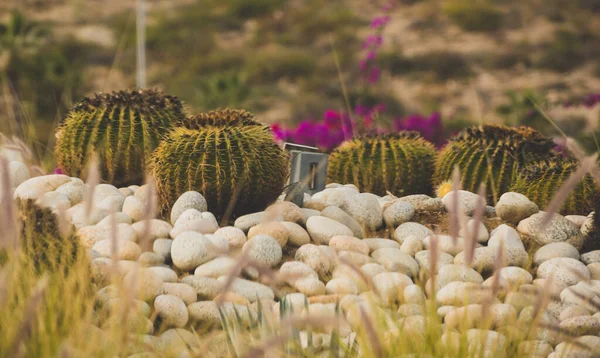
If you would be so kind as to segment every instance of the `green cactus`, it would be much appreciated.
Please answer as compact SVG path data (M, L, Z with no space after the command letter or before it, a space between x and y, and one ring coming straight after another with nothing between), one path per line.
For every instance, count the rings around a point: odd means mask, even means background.
M174 129L170 134L159 146L152 157L151 164L158 193L162 201L164 211L168 211L180 195L189 190L199 191L206 198L209 210L218 217L233 217L262 210L279 196L288 177L288 156L274 141L272 133L269 128L256 122L249 112L235 110L218 110L190 118L181 127Z
M530 127L510 127L499 125L484 125L465 129L449 142L440 153L437 160L434 180L435 186L452 178L454 167L458 165L461 175L463 189L476 193L481 182L486 184L488 199L491 203L495 203L503 193L507 192L515 181L519 169L530 163L542 160L552 156L553 142Z
M553 159L543 161L531 164L519 171L517 178L511 190L523 194L538 205L541 209L545 208L550 202L555 194L577 168L579 164L576 160L558 157ZM587 215L594 210L597 202L600 198L600 194L596 182L588 173L570 194L560 209L560 213L566 215L576 214L579 215Z
M34 200L29 199L25 200L18 200L17 204L18 220L20 227L20 237L19 242L22 250L33 266L38 272L69 269L67 268L75 262L80 255L86 255L82 247L78 243L77 239L72 235L63 236L60 232L59 227L58 220L54 212L48 208L43 208L36 204Z
M123 186L142 183L145 172L145 164L153 151L173 127L181 123L185 119L181 102L175 97L166 95L153 90L137 90L128 92L122 91L109 94L98 94L92 98L86 98L73 108L59 127L56 134L57 139L55 153L59 167L71 176L83 177L85 169L94 152L99 156L102 180L118 186Z
M353 139L342 144L330 154L328 166L328 182L333 182L356 185L360 191L383 195L388 191L397 196L403 196L413 194L432 194L432 178L435 160L435 149L433 145L414 132L402 132L404 133L379 136L369 136Z

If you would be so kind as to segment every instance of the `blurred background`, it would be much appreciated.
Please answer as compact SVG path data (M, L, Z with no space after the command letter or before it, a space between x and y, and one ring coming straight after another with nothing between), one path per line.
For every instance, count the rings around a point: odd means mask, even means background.
M482 122L531 125L549 136L559 133L549 121L551 117L566 134L575 137L591 151L597 149L596 138L600 116L600 21L600 0L398 0L394 1L318 0L146 0L146 85L181 97L191 113L222 107L244 108L254 112L261 121L272 125L278 138L322 147L329 151L348 135L347 122L353 135L416 129L438 145L462 127ZM26 137L41 158L52 154L53 130L74 103L89 94L136 87L136 0L4 0L0 2L0 132Z

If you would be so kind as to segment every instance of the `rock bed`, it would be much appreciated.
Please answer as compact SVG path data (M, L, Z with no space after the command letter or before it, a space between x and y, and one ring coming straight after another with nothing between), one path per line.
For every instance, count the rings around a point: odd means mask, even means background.
M251 324L260 310L277 317L283 296L294 312L323 317L344 317L339 330L341 338L352 341L363 320L358 308L390 314L418 333L426 328L426 298L433 298L445 330L441 340L458 342L463 331L474 345L477 337L486 333L488 356L500 356L511 327L531 326L540 291L544 290L559 298L549 302L541 317L542 322L559 330L541 329L517 346L522 356L555 357L567 353L589 358L600 354L600 251L580 253L592 224L592 217L555 215L545 229L541 230L544 213L523 195L505 192L495 207L485 207L481 224L472 219L482 198L470 192L460 191L458 204L452 203L454 192L438 199L416 194L399 198L361 193L352 185L331 184L323 191L312 196L305 195L303 208L281 200L263 212L241 216L230 226L220 226L201 194L188 191L177 200L167 219L144 220L154 198L149 186L119 188L106 184L95 186L91 214L86 216L83 200L86 186L80 179L61 175L47 175L26 180L14 190L16 199L35 199L40 206L65 209L80 241L89 250L99 305L116 308L122 300L117 286L111 283L112 257L117 259L118 275L136 295L134 315L127 320L133 328L162 350L194 349L200 347L191 330L198 327L221 328L221 314ZM222 290L241 255L254 264L241 269L225 294ZM331 330L316 331L313 343L325 350L331 339ZM451 237L452 218L447 211L460 208L458 238ZM470 237L476 240L470 267L466 266ZM489 329L479 329L484 305ZM275 271L276 281L266 273L266 267ZM111 322L99 322L100 329L110 327ZM566 342L569 334L580 344ZM437 274L432 280L431 270L434 263ZM591 347L591 351L581 349L581 343ZM220 313L216 301L224 302ZM506 266L497 271L499 261ZM300 334L306 344L306 331Z

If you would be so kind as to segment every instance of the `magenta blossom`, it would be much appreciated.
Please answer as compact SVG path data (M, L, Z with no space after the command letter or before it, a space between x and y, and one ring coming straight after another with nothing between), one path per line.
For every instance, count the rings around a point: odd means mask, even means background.
M57 167L56 167L53 172L53 174L64 174L63 170L61 168Z
M393 124L396 131L417 131L426 139L439 146L443 145L443 127L440 112L434 112L428 117L416 114L413 114L403 118L395 120Z
M371 28L375 28L375 29L383 27L389 22L390 18L389 16L380 16L374 18L371 23Z

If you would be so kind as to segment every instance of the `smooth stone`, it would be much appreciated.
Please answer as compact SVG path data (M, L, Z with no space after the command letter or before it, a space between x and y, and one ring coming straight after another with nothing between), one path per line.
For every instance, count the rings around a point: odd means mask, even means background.
M304 225L307 219L307 218L303 211L295 204L291 202L287 201L281 201L276 203L269 206L265 211L265 216L268 220L277 221L285 221L292 222L297 224Z
M154 273L160 277L163 281L163 282L168 283L168 282L173 283L178 281L178 277L176 272L170 268L169 267L155 266L153 267L147 267L146 270L147 270Z
M373 278L373 284L384 303L389 304L400 301L404 298L401 295L406 287L413 284L413 281L408 276L398 272L385 272L377 275Z
M365 230L370 231L375 230L383 225L382 210L376 195L368 193L363 193L347 197L340 208L354 218Z
M216 255L209 247L208 240L201 234L189 231L191 232L185 232L179 235L173 240L171 248L171 258L174 265L182 271L192 271L200 265L213 259Z
M91 247L98 242L105 240L112 240L113 228L104 226L99 226L85 226L76 231L76 235L81 243L86 247ZM115 233L117 238L123 241L129 241L133 242L137 241L137 236L135 231L130 224L117 224Z
M15 189L21 184L27 180L31 178L30 172L28 166L21 162L13 160L8 163L8 171L10 174L10 185L11 189Z
M555 242L566 242L572 245L579 250L583 247L585 238L577 226L559 214L554 214L552 219L546 227L542 229L541 225L547 213L537 213L528 218L523 220L518 224L517 229L520 232L527 235L538 244L543 245Z
M328 218L336 221L344 225L350 229L355 237L359 238L363 238L363 231L362 227L358 221L348 214L343 210L336 206L328 206L322 210L321 215Z
M581 228L587 218L587 216L581 215L568 215L564 217L573 223L577 226Z
M378 274L383 272L387 272L383 266L379 264L375 263L366 263L360 267L360 270L366 275L372 279L373 278Z
M408 254L404 253L399 249L384 248L374 251L371 255L375 261L383 266L387 271L394 272L399 272L411 277L417 277L419 270L419 266L416 260Z
M104 218L97 223L96 226L101 227L110 227L113 225L123 224L127 224L132 225L133 221L128 215L122 212L117 212L109 215Z
M163 294L172 295L178 297L187 305L189 305L197 301L197 295L196 291L193 287L189 285L184 283L170 282L165 282L163 285Z
M303 262L297 261L287 261L281 265L279 272L279 278L290 285L294 286L295 282L301 279L310 278L318 279L318 275L316 271L312 268Z
M306 277L308 278L303 278L295 281L293 286L301 293L309 297L323 295L326 293L326 289L325 284L318 279L311 277Z
M485 199L476 194L463 190L458 190L458 204L459 210L469 216L472 216L477 206L477 202L481 202L485 204ZM453 207L453 202L456 192L455 194L452 190L441 199L449 213L451 212Z
M483 283L483 287L492 287L496 282L500 288L504 289L513 290L524 284L531 284L533 280L532 275L526 270L522 268L518 267L512 267L504 267L495 273ZM495 275L499 275L498 279Z
M116 247L113 247L113 240L109 239L105 239L95 243L91 249L95 251L100 254L101 257L111 258L113 254L113 250L115 250L116 259L123 260L137 260L140 255L141 255L142 251L139 245L132 241L118 239L114 241L116 243Z
M587 267L590 273L592 281L593 280L600 280L600 263L590 263L592 264L588 264Z
M476 303L480 304L490 300L490 292L486 290L481 290L478 283L454 281L447 284L437 292L436 299L439 305L461 306L465 304Z
M222 256L221 257L217 257L197 267L194 272L194 275L199 276L217 278L221 276L225 276L229 274L233 270L237 262L234 258Z
M537 270L537 277L549 279L551 276L555 280L563 282L569 286L574 285L583 280L590 279L590 273L586 266L581 262L575 259L562 257L560 258L553 258L542 263Z
M255 226L261 223L264 216L264 211L255 213L244 215L237 218L234 223L234 227L238 228L244 232L247 233L251 227Z
M251 302L255 302L259 300L267 299L274 300L275 296L273 290L269 287L259 283L243 279L236 278L231 285L230 290L231 291L242 296L246 298ZM223 276L217 279L222 284L226 283L227 277Z
M284 248L288 241L290 236L288 231L284 225L279 222L272 221L259 224L249 229L248 234L248 239L250 240L254 237L259 235L271 237L275 239L281 248Z
M520 342L517 349L517 355L523 357L548 357L554 350L551 344L547 342L539 340L528 340Z
M132 227L135 231L139 240L143 240L143 236L147 235L146 240L150 240L153 241L160 238L168 237L172 227L168 222L162 220L156 219L147 220L139 221L133 224Z
M340 294L344 295L348 294L357 295L360 291L359 287L356 282L351 279L344 277L339 278L334 278L327 283L326 288L326 293L331 294Z
M400 249L401 245L396 241L387 239L379 238L371 238L367 239L363 239L362 241L367 244L368 248L369 246L369 251L372 252L378 249L385 248L395 248Z
M243 251L247 254L249 258L258 262L268 267L274 267L281 261L283 253L280 244L273 237L265 235L258 235L249 239L243 246Z
M110 196L103 199L93 204L97 207L101 209L104 209L110 212L121 212L123 208L125 197L121 195L122 196Z
M246 235L242 230L236 227L229 226L223 227L214 232L214 235L225 238L229 241L229 246L231 250L240 249L244 244L247 240Z
M55 212L59 209L66 211L71 207L71 203L68 197L64 194L53 191L46 193L34 203L43 208L48 208Z
M579 316L570 318L560 322L559 326L561 330L565 331L566 333L571 334L575 336L581 336L588 335L597 336L600 332L600 321L593 317L589 316Z
M137 261L138 262L143 266L157 266L164 265L165 263L165 258L162 256L154 252L143 252L140 256Z
M419 304L402 304L398 309L397 313L398 313L400 317L406 317L419 315L421 316L425 314L425 310L423 305Z
M159 295L154 302L154 309L155 313L161 320L161 324L165 327L174 327L179 328L184 327L187 323L189 318L186 304L178 297L173 295Z
M196 290L197 296L199 300L207 299L210 300L214 299L217 295L221 293L222 287L223 286L222 282L214 278L196 276L191 274L190 276L186 276L181 279L181 282L189 285Z
M436 235L434 236L429 236L423 240L424 245L429 251L433 244L432 242L435 241L437 242L437 249L444 252L454 256L465 249L464 238L458 237L454 238L448 235Z
M331 238L329 242L329 247L333 248L336 251L352 251L360 253L365 255L369 255L370 250L367 244L361 240L357 238L352 236L339 235Z
M312 196L311 200L315 200L321 202L326 206L336 206L340 207L344 205L347 198L352 196L359 195L359 191L353 188L347 187L340 187L336 188L326 189L313 195Z
M327 246L321 245L306 244L298 249L295 254L295 260L300 261L306 264L314 270L322 280L327 281L330 277L336 265L335 251Z
M195 232L201 234L213 234L218 230L218 226L214 218L205 218L201 217L196 219L190 220L183 222L176 226L169 232L169 236L174 239L182 233L187 232Z
M426 300L425 294L420 286L413 284L414 285L409 285L404 288L403 294L405 303L422 305Z
M124 278L124 287L126 287L134 292L136 297L143 301L153 301L158 295L162 294L162 289L164 283L160 276L153 272L146 269L141 269L139 270L134 270L126 274Z
M407 202L403 201L396 201L386 208L383 214L383 218L387 226L395 228L400 225L411 220L415 213L415 210L411 204Z
M158 239L153 242L153 251L159 255L164 258L165 262L171 262L171 249L173 241L174 240L168 239L163 239L165 238L161 239Z
M86 188L83 182L71 181L58 187L55 191L56 192L66 195L69 199L72 205L80 204L83 200Z
M327 245L332 237L340 235L353 236L352 231L346 226L332 219L322 216L315 216L308 219L306 224L308 232L315 243L320 244Z
M72 207L67 210L67 216L72 223L75 228L78 229L87 226L95 225L106 217L111 213L105 209L96 208L92 208L89 214L87 213L83 202Z
M514 192L508 192L503 194L502 194L498 202L495 207L497 215L503 220L509 223L517 225L522 220L527 218L539 212L538 206L527 198L525 195Z
M596 263L600 263L600 250L595 250L583 254L579 257L580 261L587 265L589 264Z
M289 235L288 243L294 246L299 247L306 244L310 243L310 236L306 230L296 223L284 221L280 223L286 228Z
M122 211L130 217L135 222L142 220L146 217L146 209L141 201L134 196L130 196L125 198Z
M475 236L475 240L480 243L484 243L488 241L489 237L489 233L487 229L483 223L479 221L478 228L476 227L476 223L474 219L468 221L466 228L461 228L459 231L459 236L465 238L471 238L475 230L476 231Z
M415 253L415 259L419 265L420 269L426 271L428 274L432 268L432 251L426 250ZM438 250L437 252L436 263L437 268L436 271L437 273L441 267L445 265L452 264L455 258L451 255L442 251Z
M562 257L567 257L572 258L578 260L580 257L578 250L572 245L565 242L557 242L553 243L547 244L538 249L534 255L533 260L536 265L540 266L543 262L553 258ZM580 260L585 263L584 259Z
M433 280L429 279L426 285L428 295L431 296L433 292L432 290L438 291L451 282L469 282L477 284L482 284L484 281L481 275L473 269L462 265L448 264L439 268L438 273L435 279L435 287L432 287Z
M179 328L166 330L159 338L159 345L166 356L171 357L188 357L193 356L190 351L194 351L200 349L201 344L199 338L193 333L187 330Z
M416 238L412 237L409 237L405 239L400 248L400 251L414 257L415 254L420 251L423 251L423 242L420 240Z
M418 223L412 222L408 222L402 224L398 226L394 232L393 238L400 243L402 243L404 239L411 236L421 240L423 240L427 237L433 235L433 233L430 229L425 226Z
M207 203L204 197L199 193L195 191L189 191L182 194L176 201L173 206L171 210L170 216L171 224L174 225L181 214L188 209L195 209L201 212L205 212L208 210Z
M14 197L23 200L29 199L36 200L48 192L53 191L64 184L71 181L71 178L65 175L52 174L54 175L48 175L31 178L21 183L14 191Z

